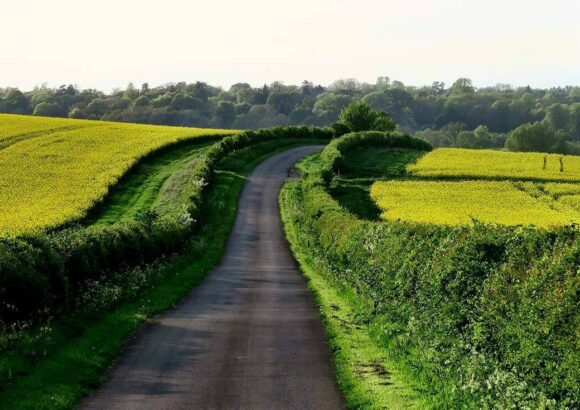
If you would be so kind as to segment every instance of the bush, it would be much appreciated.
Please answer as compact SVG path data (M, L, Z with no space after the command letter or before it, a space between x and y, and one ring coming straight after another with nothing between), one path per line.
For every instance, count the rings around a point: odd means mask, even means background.
M429 151L432 149L431 145L423 140L415 138L405 134L392 132L388 133L375 131L362 132L346 134L340 138L334 139L325 149L321 155L321 176L327 183L335 172L339 172L344 165L344 154L353 148L359 146L384 147L398 147Z
M377 222L360 220L340 207L327 190L326 182L319 176L341 159L341 151L360 143L377 142L381 139L350 134L329 144L321 155L323 169L316 170L301 182L301 204L291 207L303 241L317 258L329 266L333 281L352 289L372 309L361 309L361 322L373 325L387 351L419 370L431 384L438 408L577 408L580 403L580 352L578 348L580 248L580 232L577 226L548 231L527 227L506 227L477 224L473 227L448 227L397 222ZM382 138L387 147L400 141L405 148L414 141Z

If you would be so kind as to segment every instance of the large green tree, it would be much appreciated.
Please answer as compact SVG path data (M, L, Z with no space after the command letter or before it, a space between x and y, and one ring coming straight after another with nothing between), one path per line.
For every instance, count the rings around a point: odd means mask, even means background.
M566 148L564 135L558 133L550 123L545 121L528 124L523 125L517 128L510 133L506 141L506 148L512 151L528 151L551 152L565 152Z
M396 124L386 113L376 111L363 101L359 100L350 104L341 111L338 122L348 127L351 131L355 132L372 130L391 131L396 128Z

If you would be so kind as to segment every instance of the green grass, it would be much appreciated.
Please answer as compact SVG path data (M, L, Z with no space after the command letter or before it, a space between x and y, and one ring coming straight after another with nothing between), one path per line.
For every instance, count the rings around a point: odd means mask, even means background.
M296 222L296 216L300 211L301 190L299 182L289 182L284 187L280 196L280 205L285 231L295 257L315 294L326 328L332 350L339 387L344 394L349 408L358 409L416 409L428 407L428 398L425 394L423 385L409 371L388 355L375 333L380 333L380 323L368 323L360 319L366 316L363 312L373 307L349 289L337 282L325 261L312 253L308 233L301 230ZM312 166L315 155L297 166L303 169Z
M363 147L357 147L344 156L348 166L342 170L343 176L349 179L368 178L388 178L401 177L406 175L406 167L410 164L414 163L425 154L425 152L401 148Z
M340 175L334 178L330 188L331 195L347 210L362 219L369 220L377 220L382 212L370 197L370 186L378 179L390 179L406 177L406 166L416 162L425 152L401 148L357 147L346 155L347 167L343 168Z
M251 148L241 150L225 158L216 172L208 192L202 216L205 222L185 253L174 257L164 265L158 276L161 280L154 286L140 294L136 299L122 303L112 310L90 321L85 318L64 318L51 326L52 341L47 338L44 352L41 345L36 345L40 356L33 360L24 353L9 352L0 357L0 364L17 364L21 374L12 374L11 382L0 387L0 409L66 409L74 407L82 397L92 389L98 387L107 368L120 353L125 340L150 317L173 307L196 285L202 280L206 273L218 263L224 251L226 242L236 214L237 200L245 182L245 175L259 163L273 153L295 146L316 143L316 141L284 140L264 143Z
M212 143L188 143L169 148L162 153L139 165L112 189L102 205L97 207L87 219L87 223L97 225L111 224L123 220L134 219L142 212L155 209L162 214L167 210L178 205L181 197L181 189L196 161L200 159Z

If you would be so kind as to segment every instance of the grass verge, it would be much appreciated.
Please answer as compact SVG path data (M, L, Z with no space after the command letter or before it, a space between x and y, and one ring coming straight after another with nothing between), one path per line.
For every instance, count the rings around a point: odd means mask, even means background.
M178 202L180 192L179 185L183 181L179 178L181 174L187 174L193 167L193 163L200 158L213 143L199 143L179 144L165 150L161 153L154 156L149 160L139 164L115 186L111 190L104 202L95 208L85 222L86 224L103 225L113 224L122 220L135 219L142 212L158 207L169 207Z
M372 307L351 290L343 286L335 280L329 267L323 260L311 252L309 233L302 231L297 221L297 216L301 211L301 190L299 182L291 181L284 185L280 195L280 208L285 231L292 250L311 288L315 294L326 329L333 355L339 387L345 396L348 407L354 409L416 409L430 407L422 384L385 353L384 347L377 341L375 333L377 325L360 320L365 316L362 312Z
M167 263L157 275L161 280L134 299L117 305L114 309L92 320L70 326L70 318L54 324L51 331L58 335L58 345L50 344L51 350L42 355L42 359L22 369L23 373L5 389L0 389L0 409L66 409L74 407L82 397L92 389L98 387L106 370L121 352L125 340L150 317L174 307L219 261L224 251L227 239L235 218L238 198L245 182L245 175L271 154L294 146L322 143L314 140L281 140L262 143L250 148L243 149L225 158L217 169L209 189L202 215L204 223L184 254L175 256ZM27 358L11 357L12 361L20 360L27 361Z

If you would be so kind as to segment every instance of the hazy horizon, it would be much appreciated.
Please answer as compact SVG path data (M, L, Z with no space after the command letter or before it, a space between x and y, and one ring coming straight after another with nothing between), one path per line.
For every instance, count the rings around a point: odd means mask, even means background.
M548 4L537 0L487 1L483 7L479 1L443 0L435 3L413 0L407 2L335 0L280 2L261 0L249 0L243 3L226 0L205 1L167 0L160 5L128 0L121 3L110 0L83 6L71 0L58 0L48 3L31 0L10 1L0 0L0 14L4 17L0 29L0 88L17 87L26 91L45 83L52 87L67 84L106 91L146 82L153 86L174 82L202 81L226 88L235 83L245 82L258 86L276 81L297 85L306 80L325 86L339 79L352 78L373 84L380 75L415 86L428 85L435 81L443 81L449 86L459 77L470 77L478 88L500 83L545 88L580 84L580 26L576 22L580 14L580 4L571 0L555 0Z

